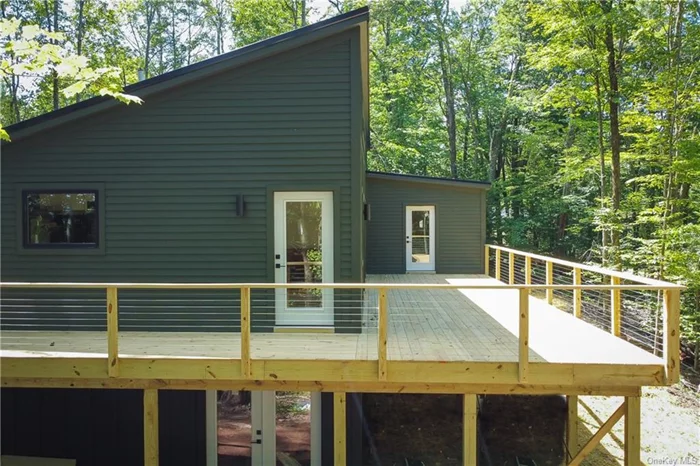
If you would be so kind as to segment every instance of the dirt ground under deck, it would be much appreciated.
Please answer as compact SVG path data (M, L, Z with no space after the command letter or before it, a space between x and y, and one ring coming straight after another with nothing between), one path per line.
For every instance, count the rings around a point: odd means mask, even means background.
M372 441L365 444L366 465L404 465L407 459L409 464L439 466L462 465L462 397L458 395L400 395L364 394L364 404L368 428ZM564 432L566 405L563 396L488 396L480 398L479 431L480 465L504 466L514 466L517 455L535 460L538 466L560 465L564 457Z
M364 394L364 403L368 426L372 441L365 444L365 465L378 466L405 465L405 459L421 461L427 466L460 465L462 437L461 396L392 395ZM564 438L566 414L565 399L560 396L480 396L479 430L479 466L514 466L517 454L530 458L539 466L566 464L565 460L571 452L565 452ZM642 463L646 465L661 464L700 465L700 376L694 375L671 387L644 387L642 401ZM579 448L584 445L622 401L622 397L603 397L581 396L579 400ZM624 422L620 421L585 461L588 466L616 466L624 464Z

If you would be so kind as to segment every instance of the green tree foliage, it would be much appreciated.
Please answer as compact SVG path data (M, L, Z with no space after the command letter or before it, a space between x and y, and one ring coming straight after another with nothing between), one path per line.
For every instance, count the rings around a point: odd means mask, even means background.
M35 25L22 25L19 19L0 19L0 37L4 38L2 45L4 56L0 63L0 75L5 83L18 89L19 78L30 76L40 79L49 75L67 84L61 91L64 98L69 99L88 89L98 95L111 96L125 103L141 102L140 98L120 92L122 89L118 82L118 69L114 67L91 68L87 58L69 53L59 43L65 38L61 32L49 32ZM10 98L11 111L16 120L20 118L17 90ZM0 139L9 140L9 136L0 124Z
M371 149L368 162L370 169L491 181L488 216L488 240L562 257L594 262L687 284L689 290L683 294L683 328L687 338L698 338L700 317L700 8L695 0L465 0L456 7L447 0L375 0L370 3ZM136 81L139 68L151 77L366 4L366 0L327 0L326 12L322 2L303 0L108 0L5 0L2 14L45 29L44 44L87 57L90 68L117 67L121 85ZM15 122L53 109L55 82L66 88L78 81L48 70L29 84L6 75L2 105L3 122ZM92 94L95 90L73 88L72 93L59 95L59 107Z

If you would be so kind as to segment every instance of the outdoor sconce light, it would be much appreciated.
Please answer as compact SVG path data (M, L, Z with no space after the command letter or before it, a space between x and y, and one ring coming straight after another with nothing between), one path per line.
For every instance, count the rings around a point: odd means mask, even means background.
M365 203L364 206L364 218L366 221L370 221L371 219L371 207L369 203Z
M244 216L245 212L245 203L243 195L236 195L235 197L236 213L236 217L240 217Z

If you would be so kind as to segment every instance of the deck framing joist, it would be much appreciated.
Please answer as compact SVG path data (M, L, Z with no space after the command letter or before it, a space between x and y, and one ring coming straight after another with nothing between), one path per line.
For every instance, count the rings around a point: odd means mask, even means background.
M101 389L133 389L212 390L238 390L310 391L362 393L446 394L509 395L553 395L557 394L570 395L613 396L639 396L640 386L573 386L520 384L514 385L492 384L436 383L393 383L389 382L371 383L252 380L223 381L202 379L196 380L170 379L165 380L129 379L122 378L110 379L11 378L3 377L0 383L1 387L14 388L78 388Z
M530 363L527 383L519 379L518 363L403 361L386 361L386 379L378 379L378 361L336 360L271 359L251 361L251 378L241 372L240 359L226 359L134 357L120 357L119 377L109 377L104 357L27 357L0 357L0 373L3 386L122 388L121 386L147 388L245 389L270 389L295 387L316 391L450 393L495 393L632 395L629 388L664 384L664 367L660 365L637 365Z

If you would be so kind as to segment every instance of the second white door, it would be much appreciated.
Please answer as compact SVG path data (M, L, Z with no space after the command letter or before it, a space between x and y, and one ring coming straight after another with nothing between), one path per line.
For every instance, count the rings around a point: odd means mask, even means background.
M406 206L406 271L435 271L435 206Z

